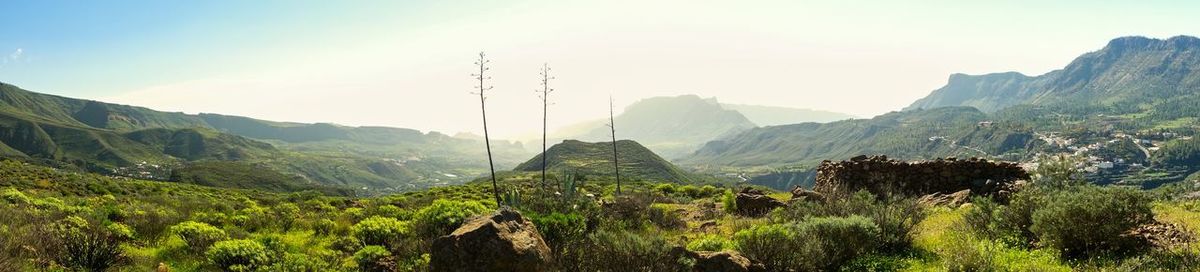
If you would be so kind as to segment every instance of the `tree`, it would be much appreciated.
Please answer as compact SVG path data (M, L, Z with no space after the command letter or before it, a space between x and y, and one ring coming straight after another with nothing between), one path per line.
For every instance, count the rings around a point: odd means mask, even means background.
M541 82L542 90L535 90L539 95L543 103L543 127L542 156L541 183L542 191L546 192L546 179L547 157L546 151L547 149L547 133L548 111L548 100L549 94L555 90L549 87L549 81L554 78L549 75L550 68L544 63L540 74L542 77Z
M606 126L610 127L610 130L612 138L613 156L614 167L614 171L616 182L616 192L619 196L621 192L621 186L619 172L619 167L617 147L617 141L615 135L615 120L613 116L613 101L610 95L610 123Z
M485 84L485 80L490 79L490 77L484 74L490 69L486 65L491 62L486 57L485 52L479 52L479 59L475 63L479 69L479 74L471 74L475 79L479 81L479 85L475 86L481 102L481 111L484 134L485 143L489 163L490 175L493 187L494 197L497 205L502 205L494 168L494 164L490 144L490 140L487 128L486 107L486 102L485 92L494 88Z

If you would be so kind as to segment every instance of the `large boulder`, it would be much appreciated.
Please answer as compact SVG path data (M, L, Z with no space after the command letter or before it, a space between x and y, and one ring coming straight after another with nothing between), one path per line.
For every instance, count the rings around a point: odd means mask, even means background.
M730 251L721 251L719 252L697 252L693 271L700 272L751 272L766 271L765 267L762 263L755 262L748 258L743 256L739 253Z
M515 210L503 209L495 213L470 219L452 233L434 240L432 245L430 267L432 271L554 271L553 259L549 248L533 224L525 219Z
M758 272L767 271L764 265L746 257L735 251L721 251L717 252L701 251L691 251L681 247L676 247L671 250L672 257L681 258L686 258L694 260L692 271L701 272Z
M759 190L747 187L737 193L735 200L737 213L744 216L750 216L754 217L763 215L776 208L787 206L786 204L778 200L768 196L766 194Z

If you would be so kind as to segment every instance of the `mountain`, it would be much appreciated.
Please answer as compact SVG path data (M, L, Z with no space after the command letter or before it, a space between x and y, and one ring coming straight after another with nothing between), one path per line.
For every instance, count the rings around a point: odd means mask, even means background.
M856 118L854 116L835 112L815 110L784 107L734 104L720 103L722 108L736 111L740 113L753 123L759 126L769 126L793 124L811 122L824 123Z
M173 171L187 171L189 175L172 175L176 177L206 177L176 181L218 185L234 182L241 188L253 188L255 181L261 181L260 189L291 189L314 185L356 188L364 192L380 192L415 189L464 182L487 170L482 141L448 136L440 133L388 127L353 127L322 123L312 124L267 121L245 117L214 114L190 114L154 111L146 108L70 98L27 91L9 84L0 83L0 156L60 166L73 165L90 171L164 180ZM514 165L530 155L519 143L493 140L493 150L500 165ZM271 172L260 175L233 175L231 171L215 171L211 165ZM210 182L221 177L252 180ZM225 161L233 164L204 164L212 161ZM158 169L144 169L148 165L155 165ZM196 174L198 169L211 172Z
M723 108L715 99L704 99L694 94L672 97L656 97L641 100L625 108L624 112L615 117L617 138L635 140L667 158L677 158L687 155L706 142L723 136L729 135L755 127L755 124L736 111ZM610 131L606 120L581 123L556 132L554 138L565 139L574 139L586 141L611 141Z
M589 176L614 176L612 148L612 142L603 142L591 143L574 140L566 140L549 148L546 150L547 170L553 173L568 171ZM694 180L688 174L637 142L629 140L619 140L617 144L618 158L621 176L625 178L667 182L682 182ZM541 171L542 161L542 155L540 154L517 166L513 171Z
M1087 53L1077 58L1062 69L1032 77L1013 72L974 76L961 74L951 75L947 84L909 106L905 109L930 108L949 106L973 106L985 112L995 112L1018 104L1045 105L1088 104L1123 110L1138 110L1148 108L1165 101L1195 98L1200 92L1200 45L1200 39L1188 36L1177 36L1165 40L1140 37L1125 37L1114 39L1098 51Z
M804 165L811 167L822 160L839 160L865 154L883 154L904 159L926 159L945 156L980 156L985 154L998 155L1026 149L1035 136L1018 123L980 124L989 119L985 113L970 107L944 107L928 110L917 110L889 113L872 118L840 121L823 124L809 123L755 128L726 138L709 142L686 159L680 160L682 164L698 165L746 167L759 166L785 166Z

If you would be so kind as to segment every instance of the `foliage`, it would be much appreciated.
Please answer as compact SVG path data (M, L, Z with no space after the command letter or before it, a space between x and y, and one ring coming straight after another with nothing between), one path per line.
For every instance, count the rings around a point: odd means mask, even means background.
M671 206L659 203L649 205L647 211L647 216L650 221L661 228L668 229L678 229L686 226L686 222L680 217L679 213L674 210Z
M571 213L565 214L557 212L542 216L531 215L530 219L538 229L546 243L553 249L557 251L567 243L582 238L586 233L587 229L586 222L586 218L576 213Z
M419 237L428 238L434 238L451 233L469 218L473 216L487 212L489 209L479 202L473 201L456 201L439 199L434 201L433 203L414 214L413 219L414 226Z
M734 240L741 251L750 257L763 262L770 270L781 271L795 270L800 271L835 270L843 264L860 255L874 251L879 246L877 239L881 229L867 218L860 216L842 217L814 217L801 222L755 226L749 229L740 231L734 235Z
M354 253L353 257L358 266L361 271L372 272L392 271L392 269L387 262L387 259L393 255L386 248L375 245L371 245L363 248L355 253Z
M272 262L271 254L265 246L254 240L240 239L242 240L228 240L215 243L206 253L207 258L220 268L227 271L253 271L257 268L268 264Z
M717 251L732 250L736 248L736 244L732 241L724 237L716 235L704 235L687 243L686 248L693 251Z
M1142 241L1122 234L1153 220L1148 199L1139 192L1122 188L1106 188L1084 187L1059 193L1049 202L1034 211L1030 231L1038 237L1040 245L1062 251L1066 257L1092 257L1113 254L1127 254L1142 247Z
M171 227L170 232L175 234L178 237L183 240L187 247L194 252L203 252L215 243L226 238L226 234L224 230L218 228L205 223L190 221L186 221Z
M374 216L360 221L351 228L351 234L365 245L373 245L386 246L393 242L399 241L402 237L411 233L409 223L401 221L397 219L385 217Z

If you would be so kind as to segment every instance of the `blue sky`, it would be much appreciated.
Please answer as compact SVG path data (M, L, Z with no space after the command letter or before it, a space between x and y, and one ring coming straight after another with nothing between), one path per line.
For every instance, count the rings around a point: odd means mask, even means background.
M146 106L160 110L236 114L274 120L396 126L448 132L476 132L476 102L468 96L473 55L485 49L493 59L496 90L491 97L499 135L515 138L538 129L540 113L534 94L538 66L547 61L558 73L554 127L606 115L607 105L598 102L613 94L621 106L649 96L695 94L730 102L831 110L867 117L900 108L945 83L948 74L1016 71L1036 75L1061 67L1080 54L1099 49L1111 38L1134 35L1162 38L1178 35L1198 35L1200 7L1192 1L1163 1L659 1L41 1L5 0L0 5L0 80L37 92Z

